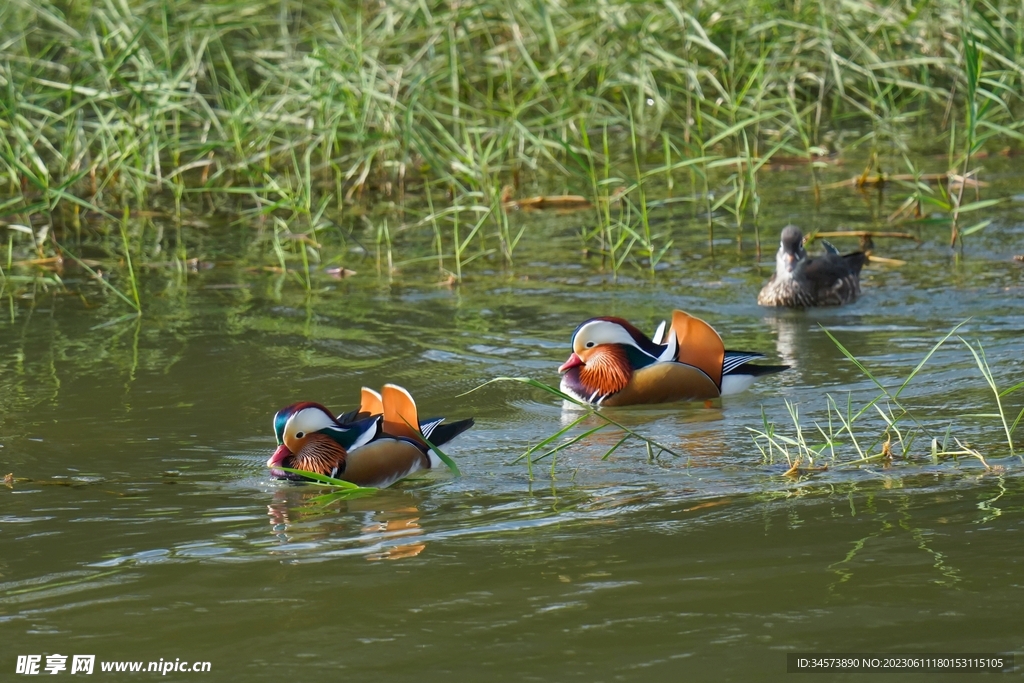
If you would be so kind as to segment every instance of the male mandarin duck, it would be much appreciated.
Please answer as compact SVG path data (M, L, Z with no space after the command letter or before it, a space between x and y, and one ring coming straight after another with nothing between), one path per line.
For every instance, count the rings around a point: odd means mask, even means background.
M816 306L837 306L854 301L860 294L859 274L867 258L865 253L859 251L842 256L835 247L823 240L826 252L822 256L809 258L803 247L803 233L795 226L791 225L783 228L776 260L776 271L758 295L758 304L765 306L800 308Z
M789 366L754 365L748 362L762 354L726 350L718 333L707 323L682 311L675 310L665 338L666 322L661 323L653 340L622 318L600 317L585 321L574 332L572 340L573 353L558 369L563 375L560 387L563 392L585 403L608 406L660 403L683 400L711 399L740 392L748 388L758 376L783 371Z
M416 405L410 394L401 386L386 384L380 393L363 387L359 409L334 417L330 411L318 403L300 402L278 411L273 419L278 446L267 463L274 477L301 480L301 476L283 472L279 467L298 469L338 478L362 486L383 488L417 471L439 466L443 463L427 442L440 447L473 425L473 418L442 425L444 418L419 421Z

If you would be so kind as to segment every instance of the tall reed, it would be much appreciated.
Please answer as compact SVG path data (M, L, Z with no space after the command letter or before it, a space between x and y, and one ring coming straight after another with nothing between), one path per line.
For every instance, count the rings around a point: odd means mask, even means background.
M776 152L810 157L830 132L860 127L854 146L905 149L915 122L924 115L943 121L947 137L964 139L959 167L966 178L984 144L1020 144L1024 82L1024 8L1019 4L951 0L886 6L834 0L776 5L720 0L689 6L670 0L511 3L495 0L470 3L399 0L371 5L300 0L127 0L122 2L21 0L0 7L0 218L37 227L48 223L65 242L65 233L128 207L133 211L165 209L181 222L184 204L196 212L223 210L256 223L277 218L296 236L273 247L284 263L317 263L321 229L342 222L345 211L391 203L390 235L436 239L436 259L454 261L457 278L472 254L490 254L489 240L508 265L529 229L513 226L501 209L500 187L521 191L537 179L590 195L599 209L590 235L615 273L631 255L638 266L652 271L673 241L670 233L654 233L648 210L654 181L686 167L696 191L685 200L704 207L711 241L725 211L737 231L759 215L757 170ZM959 228L960 215L985 206L963 201L962 184L956 197L939 198L953 212L953 238L977 227ZM408 193L424 195L427 187L443 188L450 198L428 209L406 201ZM359 228L371 240L380 220ZM960 50L949 50L949 36L960 36Z

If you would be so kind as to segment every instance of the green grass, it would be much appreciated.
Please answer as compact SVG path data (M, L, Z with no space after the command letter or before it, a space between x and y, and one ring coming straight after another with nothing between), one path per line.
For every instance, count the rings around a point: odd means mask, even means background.
M1024 387L1022 383L1000 390L980 342L970 342L957 334L965 321L938 340L917 365L898 386L888 386L830 332L825 332L844 356L876 386L879 393L869 400L855 404L850 394L843 403L830 394L826 395L825 413L811 421L800 414L798 405L785 401L793 427L785 431L762 412L763 422L761 429L748 428L765 463L775 464L783 460L793 473L818 468L859 466L867 464L888 465L896 461L912 464L938 463L942 458L977 458L986 470L992 469L986 458L1017 456L1012 436L1024 416L1023 408L1010 423L1004 402L1005 398ZM950 423L940 432L926 415L927 411L913 408L901 395L937 351L954 336L968 349L977 367L979 376L992 392L994 412L958 414L961 421L978 420L986 426L996 419L1001 425L1005 439L1003 444L985 443L985 453L963 440L953 430L964 430L967 425Z
M525 377L497 377L472 390L475 391L494 382L517 382L543 391L575 406L580 410L580 415L566 426L530 447L509 464L515 464L525 461L529 477L533 480L533 466L545 459L551 457L550 470L551 479L555 478L558 453L590 437L600 431L608 429L617 430L623 433L623 437L603 454L602 460L606 460L627 441L633 440L643 444L649 460L653 460L665 453L678 458L681 454L667 446L628 427L596 407L582 402L556 388L534 379ZM574 429L589 422L598 424L574 435L568 436Z
M324 506L339 500L344 500L372 495L376 493L379 489L375 487L363 487L344 480L313 472L297 469L282 467L277 467L282 471L301 476L312 482L335 489L333 492L314 497L308 502L315 506Z
M580 235L614 273L627 264L650 273L673 243L669 234L655 231L647 211L652 201L679 201L706 215L708 233L752 230L760 247L758 172L776 153L812 162L825 149L858 149L921 166L910 143L927 122L949 150L948 168L971 176L980 152L1020 145L1024 120L1024 8L1018 4L956 1L872 3L831 0L798 3L711 0L696 8L671 0L664 2L426 2L402 0L374 5L309 0L167 0L83 1L15 0L0 7L0 220L39 228L47 224L64 245L84 231L104 234L124 211L153 211L179 227L172 258L187 260L179 228L189 218L218 212L256 228L252 240L266 244L282 267L297 271L297 284L311 289L310 269L323 265L323 240L377 245L381 272L392 273L410 239L429 240L438 269L459 281L473 260L492 256L511 266L528 226L513 227L499 200L506 184L517 193L575 191L594 199L594 220ZM984 219L964 227L960 217L990 202L917 184L908 195L946 211L954 240L985 226ZM119 292L141 310L128 233L106 249L128 272ZM19 233L7 252L31 248ZM815 164L810 164L811 185L819 192Z

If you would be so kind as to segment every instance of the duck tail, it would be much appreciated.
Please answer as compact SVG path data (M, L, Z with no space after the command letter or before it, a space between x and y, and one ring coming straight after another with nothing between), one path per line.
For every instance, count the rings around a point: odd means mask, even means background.
M790 369L791 366L785 365L765 365L745 364L733 371L736 374L743 374L755 377L781 372Z
M852 273L856 275L859 275L863 266L869 259L868 255L863 252L856 252L843 256L844 262Z
M441 446L447 443L463 432L474 426L474 419L470 418L449 423L443 423L444 417L436 420L426 421L421 426L425 437L429 442L435 446Z
M782 365L757 365L750 363L746 363L733 368L723 376L722 385L722 396L739 393L749 388L759 377L787 370L790 366Z

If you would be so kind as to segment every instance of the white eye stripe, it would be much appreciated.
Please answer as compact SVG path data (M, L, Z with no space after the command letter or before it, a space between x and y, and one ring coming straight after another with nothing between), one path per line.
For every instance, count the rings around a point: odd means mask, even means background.
M636 342L632 337L622 326L608 321L599 320L585 324L578 330L574 339L577 348L589 348L602 344L625 344L639 348Z
M284 431L285 438L292 438L301 439L306 435L335 425L333 418L317 408L306 408L293 415L289 420Z

